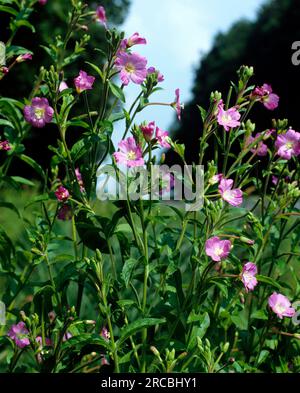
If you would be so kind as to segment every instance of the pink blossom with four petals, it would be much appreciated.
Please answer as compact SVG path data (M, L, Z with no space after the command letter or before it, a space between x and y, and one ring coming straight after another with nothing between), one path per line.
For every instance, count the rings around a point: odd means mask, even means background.
M90 90L93 88L93 84L95 80L95 77L91 76L90 76L84 71L80 70L79 75L74 79L74 83L77 93L79 94L84 91L89 90Z
M116 70L120 71L120 78L123 84L123 85L127 86L131 80L134 84L142 84L146 78L147 74L147 69L146 67L147 63L147 59L136 53L132 53L120 52L117 57L115 61Z
M213 261L218 262L219 262L224 259L229 255L232 245L230 241L231 240L222 240L218 237L216 236L207 240L205 244L205 251L207 255L211 257Z
M221 195L222 198L231 205L234 206L238 206L242 204L243 200L243 194L241 190L239 189L232 189L234 182L232 179L222 179L220 182L218 190Z
M273 312L277 314L280 319L281 319L285 316L286 317L293 317L295 313L295 309L292 307L290 302L287 297L284 296L284 295L273 292L273 294L269 297L268 302L269 305Z
M24 322L22 321L17 324L12 325L7 335L12 339L19 348L23 348L31 344L28 336L29 332Z
M295 131L291 129L290 129L284 134L280 134L278 135L275 143L275 147L277 150L277 154L284 159L289 160L294 156L298 156L300 153L300 133Z
M217 120L218 124L224 127L225 131L230 131L230 129L236 127L240 126L240 121L239 121L241 116L237 109L233 107L226 110L224 109L224 105L223 100L220 100L218 106Z
M35 127L40 128L44 127L46 124L51 122L54 114L54 110L49 104L47 98L36 97L32 99L31 105L26 105L24 108L24 116L26 121Z
M252 94L253 97L259 99L267 109L272 110L276 109L278 107L279 101L279 96L276 94L274 94L271 86L267 84L265 84L261 87L256 87Z
M266 156L268 153L268 149L267 145L263 143L263 140L260 140L257 144L253 146L250 150L252 153L257 155L258 156ZM261 133L257 133L255 137L251 136L248 137L246 141L246 145L247 147L255 142L261 135Z
M55 191L56 199L57 197L58 201L63 202L67 201L69 199L70 195L69 191L64 187L63 186L59 186L57 190Z
M257 273L257 267L254 263L250 262L247 262L243 267L243 269L241 275L241 279L245 287L246 291L246 292L254 290L254 289L258 282L255 276Z
M132 137L128 137L126 140L122 140L118 145L120 151L113 153L113 155L117 163L121 164L125 164L128 167L136 167L144 165L144 160L142 154L142 150L140 146L136 144L136 140Z

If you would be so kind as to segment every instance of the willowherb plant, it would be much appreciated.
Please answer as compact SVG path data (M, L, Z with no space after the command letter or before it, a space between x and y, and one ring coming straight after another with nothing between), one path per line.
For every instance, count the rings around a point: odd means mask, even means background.
M159 70L147 65L147 59L135 52L135 46L148 43L137 32L128 38L111 26L102 6L90 11L83 2L71 0L64 37L56 37L51 45L44 47L53 64L47 69L42 66L38 75L32 78L33 89L23 101L0 96L0 162L1 211L9 208L22 227L20 238L12 241L3 221L0 230L1 302L2 321L0 342L1 372L99 372L108 367L116 372L265 372L287 372L300 370L297 300L300 296L299 273L299 177L300 133L289 128L287 120L270 120L270 129L255 132L256 126L247 118L254 105L265 105L266 111L277 109L279 98L266 83L261 87L248 84L254 73L253 67L242 66L238 72L238 82L232 84L226 98L218 92L212 92L208 109L198 108L204 124L199 132L199 161L188 167L186 161L187 151L154 122L135 124L136 115L152 105L164 105L174 109L180 121L183 107L178 88L167 104L151 100L165 78ZM9 41L1 44L0 80L18 71L18 63L34 59L34 54L14 44L21 26L31 27L29 17L37 2L46 7L46 1L2 1L0 11L11 14ZM56 146L48 146L53 155L48 169L25 154L24 141L30 137L33 126L43 133L49 122L57 127L59 137ZM89 40L82 27L96 22L106 33L107 51L103 54L103 65L87 62L77 75L69 75L68 67L79 60ZM96 189L100 182L103 164L110 166L115 184L125 179L127 197L119 200L98 201ZM197 209L185 209L175 195L176 184L191 191L196 187L198 166L203 167L201 195L195 195L194 200L202 199ZM153 176L154 167L164 164L164 149L172 149L180 156L185 175L164 170ZM34 169L39 181L37 187L31 180L11 174L11 164L18 159ZM123 124L123 134L116 150L111 139L117 120ZM139 93L133 103L126 102L126 86L132 83L139 86ZM14 201L29 192L30 198L25 207ZM89 91L98 97L98 107L90 108ZM76 42L71 38L78 29L83 36ZM75 130L79 138L71 143L68 136ZM153 199L153 177L159 187ZM16 198L6 190L15 190Z

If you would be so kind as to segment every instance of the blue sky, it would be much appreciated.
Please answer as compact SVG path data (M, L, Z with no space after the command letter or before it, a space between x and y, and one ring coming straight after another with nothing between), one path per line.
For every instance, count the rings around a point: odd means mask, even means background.
M147 57L149 66L155 66L164 74L165 80L161 85L164 89L153 96L155 101L164 102L173 102L175 88L179 87L181 91L182 102L186 102L190 99L194 76L194 70L200 62L202 55L210 49L215 35L220 31L225 32L233 23L241 18L254 19L256 14L264 0L178 0L132 0L130 11L122 28L128 37L136 31L148 41L147 45L136 46L133 50ZM136 122L155 120L160 127L167 130L175 119L175 111L167 107L152 106L146 109L138 116ZM129 106L139 92L139 88L131 84L126 89L126 94ZM113 140L116 146L120 139L123 132L124 123L118 122Z

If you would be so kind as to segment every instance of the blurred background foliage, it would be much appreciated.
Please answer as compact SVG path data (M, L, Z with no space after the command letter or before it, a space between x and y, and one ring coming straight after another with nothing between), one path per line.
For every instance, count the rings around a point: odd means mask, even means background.
M238 21L225 33L220 33L216 36L211 49L202 59L195 73L195 78L191 101L187 104L183 113L183 119L181 123L173 126L173 136L186 146L186 158L189 163L198 160L198 141L202 127L200 114L196 104L207 108L211 91L218 90L225 95L229 87L229 81L236 81L235 71L243 64L253 66L255 71L255 80L259 86L265 83L271 84L274 90L280 97L279 108L273 112L269 112L262 106L257 106L250 115L251 120L257 124L256 133L272 126L270 119L275 118L289 118L289 125L296 130L300 130L299 103L300 79L300 66L293 65L291 59L293 52L292 43L300 39L300 5L299 0L270 0L261 8L256 20L252 22L245 20ZM179 163L179 157L172 151L168 151L167 156L167 162Z

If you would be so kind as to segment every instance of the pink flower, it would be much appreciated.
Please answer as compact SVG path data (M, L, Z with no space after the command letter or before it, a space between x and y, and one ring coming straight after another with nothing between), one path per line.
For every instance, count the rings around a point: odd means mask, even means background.
M213 261L218 262L219 262L223 259L227 258L230 252L231 246L231 242L228 240L222 240L221 241L219 237L213 237L209 239L208 239L205 244L205 251L207 255L211 257Z
M1 68L0 66L0 70L4 75L9 73L9 68L4 66L3 66Z
M141 125L140 128L146 141L150 142L152 140L155 128L155 122L153 121L151 122L149 122L148 125Z
M53 323L56 318L56 314L55 311L50 311L48 314L49 319L50 323Z
M44 5L47 3L47 0L38 0L39 4L43 6Z
M81 192L85 192L84 184L83 181L82 176L78 167L77 169L76 167L75 172L78 183L80 187L80 190Z
M120 71L120 78L123 84L123 85L127 86L129 84L130 80L134 83L138 84L142 84L145 79L147 75L147 71L146 67L147 63L147 59L143 57L136 53L132 53L120 52L116 58L115 63L116 69Z
M101 331L101 335L100 333L101 337L102 337L106 340L109 340L110 338L110 334L106 327L103 327Z
M162 174L162 182L160 192L161 195L166 192L170 192L169 191L174 188L175 181L174 176L170 173L166 172Z
M279 100L279 96L273 93L272 87L267 84L265 84L261 87L256 87L252 95L254 98L258 98L260 102L262 102L267 109L272 110L276 109L278 106Z
M63 336L62 341L64 342L68 340L74 336L69 332L67 331Z
M55 193L56 197L59 200L57 201L63 202L67 201L70 196L69 192L65 187L61 186L60 185Z
M268 303L273 312L277 314L281 320L284 316L288 317L292 317L295 313L295 309L291 307L291 304L287 297L281 294L275 292L268 298Z
M254 289L258 282L255 276L257 273L257 267L254 263L250 262L247 262L243 267L243 269L241 275L241 279L245 287L246 291L246 292L254 290Z
M156 127L156 138L158 143L161 147L168 148L170 147L170 144L168 142L169 135L167 131L164 131L162 130L158 127Z
M125 164L128 167L135 167L144 165L144 160L142 156L142 151L140 146L136 144L136 140L132 137L130 137L125 140L122 140L118 145L120 151L114 153L113 155L117 163Z
M98 22L100 22L107 30L107 20L105 8L102 6L98 6L96 10L96 18Z
M57 216L58 219L63 221L67 221L71 219L72 217L72 210L70 206L66 204L65 204L61 206L58 211Z
M7 151L11 150L11 146L8 140L3 140L5 141L0 141L0 151L2 150Z
M223 174L221 173L222 174L217 174L213 176L209 179L209 183L212 185L219 183L220 183L220 182L223 178Z
M279 184L278 183L278 179L279 181L278 177L277 177L273 175L272 176L272 183L275 185Z
M237 109L233 107L228 109L226 112L224 109L224 105L223 100L220 100L218 105L218 109L217 120L218 124L223 126L225 130L225 131L229 131L232 128L236 127L240 125L240 121L239 121L241 116Z
M121 43L121 49L126 49L130 48L135 45L147 44L147 42L145 38L140 37L138 32L135 32L131 37L127 39L123 39Z
M284 134L282 134L278 135L275 144L275 146L277 150L277 154L281 157L288 160L292 158L292 156L298 156L300 153L300 133L295 131L291 129L290 129Z
M178 87L175 91L175 100L171 105L175 110L177 114L178 119L180 122L181 118L181 112L183 108L184 110L184 103L183 105L180 101L180 90Z
M41 336L37 336L36 338L36 342L39 344L39 348L42 349L43 345L42 344L42 338ZM45 346L52 346L52 341L51 339L46 337L45 340Z
M258 142L259 143L255 145L249 150L253 153L256 153L257 156L266 156L268 153L268 148L266 144L264 144L262 140ZM256 141L261 135L261 133L257 133L255 137L251 136L250 135L246 141L246 145L247 147Z
M26 121L31 124L35 127L40 128L44 127L46 124L51 122L53 117L54 112L53 108L49 104L47 98L35 97L32 101L31 105L26 105L24 108L24 116Z
M241 190L239 189L232 189L234 181L231 179L222 179L220 183L218 188L219 192L221 195L221 197L231 205L234 206L239 206L243 201L243 194Z
M68 89L68 86L65 81L61 81L58 89L60 93L61 92L65 90Z
M90 90L93 88L93 84L95 80L95 77L91 76L89 76L86 72L81 70L79 73L79 74L74 80L74 84L76 88L77 93L79 94L84 91L89 90Z
M24 322L19 322L18 324L12 325L7 335L14 341L19 348L23 348L29 345L30 345L30 341L28 337L29 331L28 331Z
M157 78L158 83L159 82L163 82L164 80L164 75L161 74L160 71L155 69L155 67L149 67L147 70L147 74L150 75L152 74L156 74Z
M32 54L28 53L20 55L16 58L16 62L19 63L29 60L32 60Z

